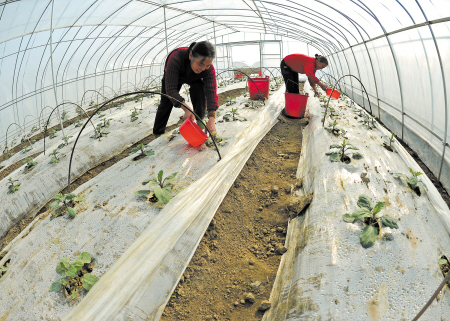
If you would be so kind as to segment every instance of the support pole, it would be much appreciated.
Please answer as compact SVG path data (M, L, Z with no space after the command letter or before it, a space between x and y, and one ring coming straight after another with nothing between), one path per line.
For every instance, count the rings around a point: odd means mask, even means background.
M53 29L53 21L54 5L54 1L56 0L52 0L51 22L50 33L50 52L51 64L52 76L54 93L56 106L58 106L57 96L56 81L54 73L53 54L53 41L52 37ZM62 129L63 138L65 135L64 133L63 122L59 112L59 108L57 108L57 114L60 121L61 131Z
M214 36L214 42L215 46L217 46L216 39L215 23L213 20L213 24Z
M169 53L168 50L168 40L167 33L166 18L166 11L165 6L163 6L164 12L164 19L165 33L166 49L167 57Z

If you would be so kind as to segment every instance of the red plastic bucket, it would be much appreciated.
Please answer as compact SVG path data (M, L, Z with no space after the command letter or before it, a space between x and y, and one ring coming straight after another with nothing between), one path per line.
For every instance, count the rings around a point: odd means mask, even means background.
M338 90L333 90L333 94L332 92L331 98L338 99L340 96L340 92L336 91ZM326 95L329 96L330 96L330 94L332 90L331 88L327 88Z
M196 123L192 122L191 118L187 118L180 127L179 130L180 133L188 143L194 147L196 147L202 144L207 141L208 137Z
M309 94L307 93L304 95L292 93L285 93L285 114L290 117L300 118L304 117L305 112L308 98Z
M254 100L261 99L263 98L261 97L260 96L260 91L266 99L269 95L269 87L270 83L269 78L267 75L266 78L251 78L252 80L248 79L248 84L250 99Z

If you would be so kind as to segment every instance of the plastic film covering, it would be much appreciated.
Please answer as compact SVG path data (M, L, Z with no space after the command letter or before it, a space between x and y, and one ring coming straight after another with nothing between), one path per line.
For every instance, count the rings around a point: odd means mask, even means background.
M99 320L112 319L124 308L140 312L142 320L152 319L157 320L162 313L165 305L195 250L211 219L234 181L256 146L259 142L276 122L283 105L281 91L279 91L263 111L239 136L224 158L199 179L190 185L162 210L154 221L107 272L79 305L71 311L65 320ZM162 264L168 256L173 259L186 250L189 254L179 258L184 261L185 265ZM126 312L122 318L125 320Z
M450 247L450 211L429 179L424 175L420 176L428 188L428 192L419 197L391 176L393 172L409 173L408 166L417 172L419 168L410 155L397 144L398 154L383 149L381 135L390 134L380 127L369 132L351 114L348 102L339 103L339 125L347 131L347 142L357 147L364 156L360 161L352 159L350 164L332 163L325 154L331 144L341 144L342 140L323 130L321 108L317 99L311 97L307 102L311 119L303 134L302 151L297 173L297 178L303 178L303 194L314 193L314 199L304 216L298 217L290 222L286 241L287 253L283 256L271 296L272 308L266 312L263 320L322 320L331 318L335 320L411 320L426 303L443 279L437 260L443 254L447 255ZM342 215L357 210L357 197L365 193L375 202L384 201L387 205L382 211L398 219L399 229L383 228L373 247L366 249L361 246L359 238L363 225L358 223L351 224L343 221ZM450 303L449 291L443 290L439 300L432 303L420 320L438 320L447 315Z

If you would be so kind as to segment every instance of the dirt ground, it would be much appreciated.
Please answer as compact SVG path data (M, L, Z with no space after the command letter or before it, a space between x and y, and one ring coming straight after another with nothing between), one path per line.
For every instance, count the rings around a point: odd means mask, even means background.
M190 320L260 320L265 312L258 310L263 300L269 300L270 294L284 248L285 237L289 216L287 207L293 200L292 191L300 186L295 176L301 150L302 130L307 123L307 119L294 119L279 115L279 121L258 145L223 201L216 214L164 311L161 321Z

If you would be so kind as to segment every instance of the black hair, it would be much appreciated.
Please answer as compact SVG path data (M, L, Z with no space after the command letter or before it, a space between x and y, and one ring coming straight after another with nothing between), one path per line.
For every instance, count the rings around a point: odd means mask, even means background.
M192 54L193 58L202 57L204 57L208 59L214 59L215 57L216 52L215 48L212 43L211 43L207 41L202 41L200 42L193 42L189 47L189 51L193 53Z
M328 61L327 58L326 58L323 56L316 54L315 55L315 59L318 60L319 60L319 62L323 63L327 65L328 65Z

